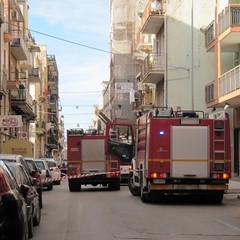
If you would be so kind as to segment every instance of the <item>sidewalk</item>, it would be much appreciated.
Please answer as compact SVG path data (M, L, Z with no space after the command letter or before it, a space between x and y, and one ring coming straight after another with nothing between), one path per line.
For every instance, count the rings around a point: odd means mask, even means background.
M229 190L228 188L227 193L234 193L238 194L239 193L240 195L240 176L236 176L238 177L232 177L229 182Z

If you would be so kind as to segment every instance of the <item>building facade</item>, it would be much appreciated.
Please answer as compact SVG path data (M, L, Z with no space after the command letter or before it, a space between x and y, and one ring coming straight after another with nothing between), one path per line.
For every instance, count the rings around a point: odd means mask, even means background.
M33 156L28 156L37 158L47 156L55 156L59 158L62 148L59 139L61 135L59 132L58 89L58 71L55 57L52 55L48 55L46 47L37 45L28 28L28 12L29 8L27 0L1 0L0 3L0 62L0 113L1 117L0 140L0 152L4 152L4 144L12 139L20 139L32 142L34 147Z
M117 101L117 96L116 82L127 78L134 88L129 87L128 97L122 97L131 103L132 112L136 115L149 111L155 106L166 107L171 107L175 110L200 110L210 113L217 110L224 110L229 113L232 125L232 151L233 173L239 175L240 132L239 89L239 42L240 0L203 0L199 1L189 0L148 0L126 1L111 0L111 7L111 71L111 76L109 84L109 102L102 105L112 121L120 111L117 107L122 106L125 110L125 105ZM128 41L124 42L122 38L124 32L132 36L131 46L127 45ZM127 77L125 73L130 66L134 66L135 76ZM131 60L126 58L121 61L121 57L127 56L131 48ZM122 61L127 64L121 66ZM120 9L122 14L117 14ZM129 113L128 118L133 116ZM226 104L231 107L226 108ZM110 112L115 111L115 115Z

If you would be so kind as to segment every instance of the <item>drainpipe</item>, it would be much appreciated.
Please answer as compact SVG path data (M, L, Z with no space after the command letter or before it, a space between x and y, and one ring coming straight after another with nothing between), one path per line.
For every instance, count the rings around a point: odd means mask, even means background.
M191 100L191 107L193 111L194 109L194 35L193 18L194 8L193 4L193 0L192 0L191 15L191 93L192 91Z
M165 38L164 39L164 45L165 49L164 53L165 55L164 57L165 61L164 78L164 105L162 106L167 107L168 107L168 89L167 74L168 64L167 60L168 48L167 40L168 38L167 23L167 6L166 8L164 18L164 34Z

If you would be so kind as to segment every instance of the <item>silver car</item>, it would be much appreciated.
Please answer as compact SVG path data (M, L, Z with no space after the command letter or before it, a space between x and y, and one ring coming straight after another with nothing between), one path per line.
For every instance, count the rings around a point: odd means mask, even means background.
M41 176L42 180L43 188L47 188L47 190L52 190L53 188L53 183L52 178L49 167L48 166L47 162L43 159L35 159L35 162L38 167L41 171Z

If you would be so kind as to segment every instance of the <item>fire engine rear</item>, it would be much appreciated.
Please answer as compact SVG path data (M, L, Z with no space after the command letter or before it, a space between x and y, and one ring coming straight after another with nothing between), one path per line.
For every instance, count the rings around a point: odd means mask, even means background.
M221 203L223 198L224 192L228 188L228 184L231 173L229 123L229 119L227 115L224 111L210 115L205 114L201 111L185 111L173 112L172 109L158 108L142 116L137 120L135 141L136 143L135 156L132 161L132 168L133 170L129 179L129 189L133 196L141 196L141 200L145 202L162 199L166 195L186 194L199 196L216 203Z
M100 133L94 130L92 131L85 131L82 129L71 129L67 131L67 147L68 169L67 168L69 191L81 191L81 185L91 185L96 186L100 184L103 186L108 186L110 190L120 190L120 165L129 164L133 156L133 130L131 125L120 123L107 123L105 133Z

